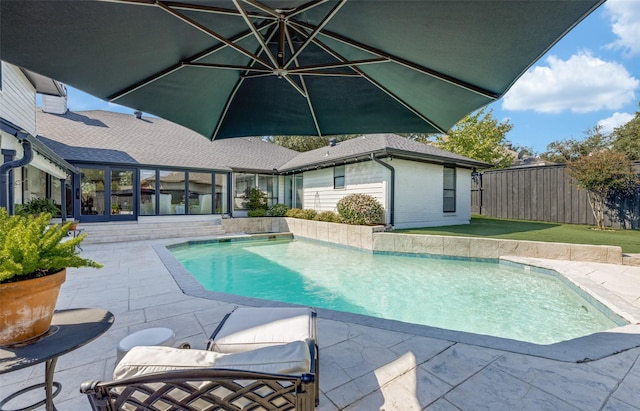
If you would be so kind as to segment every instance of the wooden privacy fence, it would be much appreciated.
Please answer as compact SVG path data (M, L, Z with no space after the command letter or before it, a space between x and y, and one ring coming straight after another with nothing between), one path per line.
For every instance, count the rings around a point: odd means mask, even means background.
M565 165L554 165L487 171L474 174L471 187L471 212L491 217L564 223L595 225L595 220L585 190L578 189L572 184ZM636 192L619 198L610 198L605 219L605 225L614 228L640 229L640 194Z

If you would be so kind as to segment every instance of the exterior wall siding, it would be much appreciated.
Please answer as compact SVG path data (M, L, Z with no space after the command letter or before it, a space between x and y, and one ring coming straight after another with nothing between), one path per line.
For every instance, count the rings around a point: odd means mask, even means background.
M345 189L333 189L333 168L329 168L305 172L303 176L304 192L304 207L318 211L331 211L335 212L338 201L348 195L356 193L369 194L378 200L384 207L388 215L388 203L387 184L389 172L386 168L372 161L362 162L363 163L348 164L345 168Z
M23 129L32 135L36 135L36 93L34 88L18 67L1 62L2 66L2 89L0 92L0 117Z
M470 191L471 170L456 168L456 213L443 213L443 166L439 165L394 159L391 164L396 171L395 204L395 216L394 227L399 229L410 228L449 225L468 224L470 220L470 206L471 202Z

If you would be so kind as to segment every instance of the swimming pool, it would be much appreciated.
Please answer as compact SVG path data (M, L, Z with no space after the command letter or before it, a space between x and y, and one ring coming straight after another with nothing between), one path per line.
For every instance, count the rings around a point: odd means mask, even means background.
M522 268L485 261L374 254L320 243L298 240L229 241L175 246L169 249L177 259L205 289L248 297L306 305L443 328L543 344L549 344L613 328L621 324L614 321L553 275L527 271Z

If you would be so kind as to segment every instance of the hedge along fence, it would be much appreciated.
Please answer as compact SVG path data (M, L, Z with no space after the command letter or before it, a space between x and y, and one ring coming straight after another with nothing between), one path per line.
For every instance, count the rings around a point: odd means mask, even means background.
M595 225L596 223L585 190L578 189L572 184L565 165L552 165L487 171L474 175L471 187L472 202L471 212L491 217L563 223ZM615 228L640 229L640 191L626 195L614 196L609 199L607 212L605 218L605 226ZM640 163L636 162L635 167L640 169Z

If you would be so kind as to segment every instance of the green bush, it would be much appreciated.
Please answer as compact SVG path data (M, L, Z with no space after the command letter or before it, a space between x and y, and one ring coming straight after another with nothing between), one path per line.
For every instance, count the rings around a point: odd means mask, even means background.
M276 216L281 217L286 215L289 210L289 207L284 204L278 203L268 208L268 215L271 216Z
M267 198L265 193L259 189L255 188L251 188L249 193L248 200L246 203L246 207L250 210L257 210L261 209L266 210L267 208Z
M286 217L295 218L301 218L299 217L298 217L302 210L298 208L290 208L285 214Z
M332 222L340 222L340 218L335 212L329 211L323 211L319 213L312 219L317 221Z
M55 217L60 216L60 210L53 200L46 198L41 198L35 197L30 200L24 204L17 204L15 208L15 213L22 216L33 215L38 215L44 213L48 213Z
M265 209L257 209L253 210L249 210L248 213L248 217L263 217L267 216L267 210Z
M0 283L19 281L49 275L68 267L90 267L99 268L103 266L98 263L81 257L76 251L76 246L85 239L86 233L64 242L60 242L68 233L70 223L59 226L49 226L51 215L47 213L42 213L38 216L9 216L5 208L0 208Z
M349 224L359 225L372 224L380 224L383 222L384 210L381 204L372 196L365 194L352 194L344 197L337 204L337 210L342 222Z
M300 216L297 218L300 218L308 220L313 220L317 214L318 213L314 210L310 209L303 209L302 211L301 209Z

